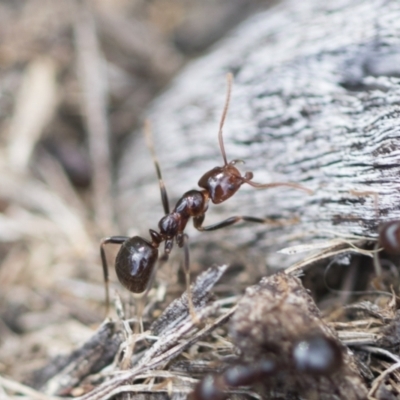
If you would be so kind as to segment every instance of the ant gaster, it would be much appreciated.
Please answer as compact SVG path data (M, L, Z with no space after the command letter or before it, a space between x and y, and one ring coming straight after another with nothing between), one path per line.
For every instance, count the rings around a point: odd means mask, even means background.
M269 220L248 216L235 216L209 226L202 226L210 199L213 204L219 204L225 201L235 194L244 183L257 188L269 188L279 186L287 186L311 192L302 186L294 183L279 183L261 184L252 181L253 173L248 171L242 176L236 165L242 160L235 160L228 162L224 146L222 131L230 100L232 81L232 74L227 75L228 86L225 104L219 127L219 145L224 162L223 166L214 168L203 175L198 182L201 190L191 190L183 194L172 211L170 211L167 193L162 178L161 172L150 137L150 131L148 126L145 130L160 186L161 197L165 215L161 219L158 224L159 232L149 229L150 240L139 237L114 236L103 239L100 248L106 291L107 313L109 308L108 267L105 252L105 244L120 244L121 246L116 258L115 265L117 277L123 286L139 298L144 297L151 286L155 270L155 266L159 257L159 245L164 242L164 252L160 259L166 262L175 241L180 248L185 247L188 254L186 242L187 237L184 231L189 219L193 218L194 227L200 231L211 231L229 226L241 221L260 223L265 223ZM189 282L189 274L188 255L184 265L187 283ZM192 309L189 287L188 289L189 305Z

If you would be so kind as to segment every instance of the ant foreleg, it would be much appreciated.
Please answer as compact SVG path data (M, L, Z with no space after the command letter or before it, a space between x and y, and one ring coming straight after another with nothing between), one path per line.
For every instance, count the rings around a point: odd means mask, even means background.
M194 227L200 231L211 231L216 230L235 224L239 222L248 222L264 224L278 225L280 226L284 224L276 220L270 219L266 219L249 216L234 216L220 222L207 226L202 226L205 216L206 215L201 215L203 216L193 218ZM293 220L289 220L289 223L294 222L297 222L297 218ZM285 223L288 223L286 220Z
M106 305L106 318L109 314L110 308L109 283L109 278L108 265L105 252L105 244L117 244L122 245L125 241L129 239L129 237L123 236L111 236L113 237L108 237L101 240L100 249L100 253L102 264L104 280L105 287Z

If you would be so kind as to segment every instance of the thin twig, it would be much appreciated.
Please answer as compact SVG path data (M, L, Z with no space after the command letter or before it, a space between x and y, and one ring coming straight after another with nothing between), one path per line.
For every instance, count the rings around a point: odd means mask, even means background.
M190 316L183 322L179 328L159 340L153 347L149 349L137 365L129 371L104 383L96 388L91 392L77 399L80 400L104 400L110 398L110 394L119 386L137 376L144 373L149 370L156 368L160 365L167 362L182 353L183 351L221 325L235 312L237 306L233 306L229 311L195 334L187 340L179 340L185 335L194 328L193 322ZM199 318L205 318L214 308L213 304L198 312ZM178 343L171 347L171 336L173 336L173 343Z
M400 361L395 364L394 364L383 372L374 380L370 390L368 394L368 397L373 397L373 396L375 392L386 377L387 375L400 368Z
M397 363L399 363L400 361L400 357L399 357L392 353L387 350L380 348L372 346L363 346L362 349L367 351L371 353L383 355L389 358L390 358Z

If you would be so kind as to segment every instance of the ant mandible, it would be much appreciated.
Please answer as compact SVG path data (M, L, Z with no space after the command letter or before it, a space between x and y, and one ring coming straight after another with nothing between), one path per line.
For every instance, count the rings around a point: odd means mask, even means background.
M184 231L189 219L193 218L194 227L200 231L212 231L232 225L241 221L259 223L265 223L269 220L250 216L234 216L212 225L203 226L210 199L214 204L220 204L234 195L244 183L256 188L268 188L280 186L287 186L313 193L297 183L285 183L279 182L266 184L262 184L252 181L253 173L248 171L242 176L236 165L242 160L235 160L228 162L223 141L223 127L230 101L232 82L232 74L227 74L228 85L225 104L220 122L218 138L220 150L223 158L224 166L214 168L203 175L197 183L202 190L191 190L183 194L171 212L165 186L162 179L161 170L150 137L149 125L145 130L160 186L161 197L165 215L161 219L158 224L159 232L149 229L150 241L141 237L113 236L101 240L100 250L105 284L107 315L109 310L109 276L105 250L106 244L117 244L121 245L115 261L116 274L121 284L139 299L145 297L151 285L155 272L155 266L159 257L159 245L165 241L164 251L159 260L166 262L175 242L180 248L185 247L186 256L184 266L186 276L187 286L189 281L189 268L187 244L187 236ZM189 287L187 287L189 305L193 316L193 308L191 302Z

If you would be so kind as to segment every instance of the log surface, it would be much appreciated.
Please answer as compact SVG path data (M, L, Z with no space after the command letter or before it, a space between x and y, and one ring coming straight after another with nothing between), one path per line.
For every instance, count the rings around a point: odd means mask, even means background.
M217 139L218 124L224 103L226 89L225 74L231 70L235 75L231 104L224 130L225 147L229 158L246 160L243 170L253 171L257 182L291 181L299 183L314 191L313 195L285 188L258 190L248 187L243 189L225 203L217 206L211 205L206 218L206 225L233 215L250 215L260 217L299 218L299 224L289 223L280 227L243 225L211 233L198 233L190 229L191 243L223 240L231 245L250 245L269 254L281 248L337 235L359 235L376 238L379 222L400 218L399 174L400 170L399 123L400 103L400 3L393 1L369 0L345 0L323 4L318 0L288 0L267 11L254 16L240 26L208 54L194 61L177 77L168 90L159 97L148 113L153 125L154 142L172 204L187 190L194 188L202 174L222 162ZM147 229L156 227L163 213L153 164L139 131L127 148L121 164L119 180L119 213L124 231L146 235ZM288 257L274 259L282 268L294 261Z

